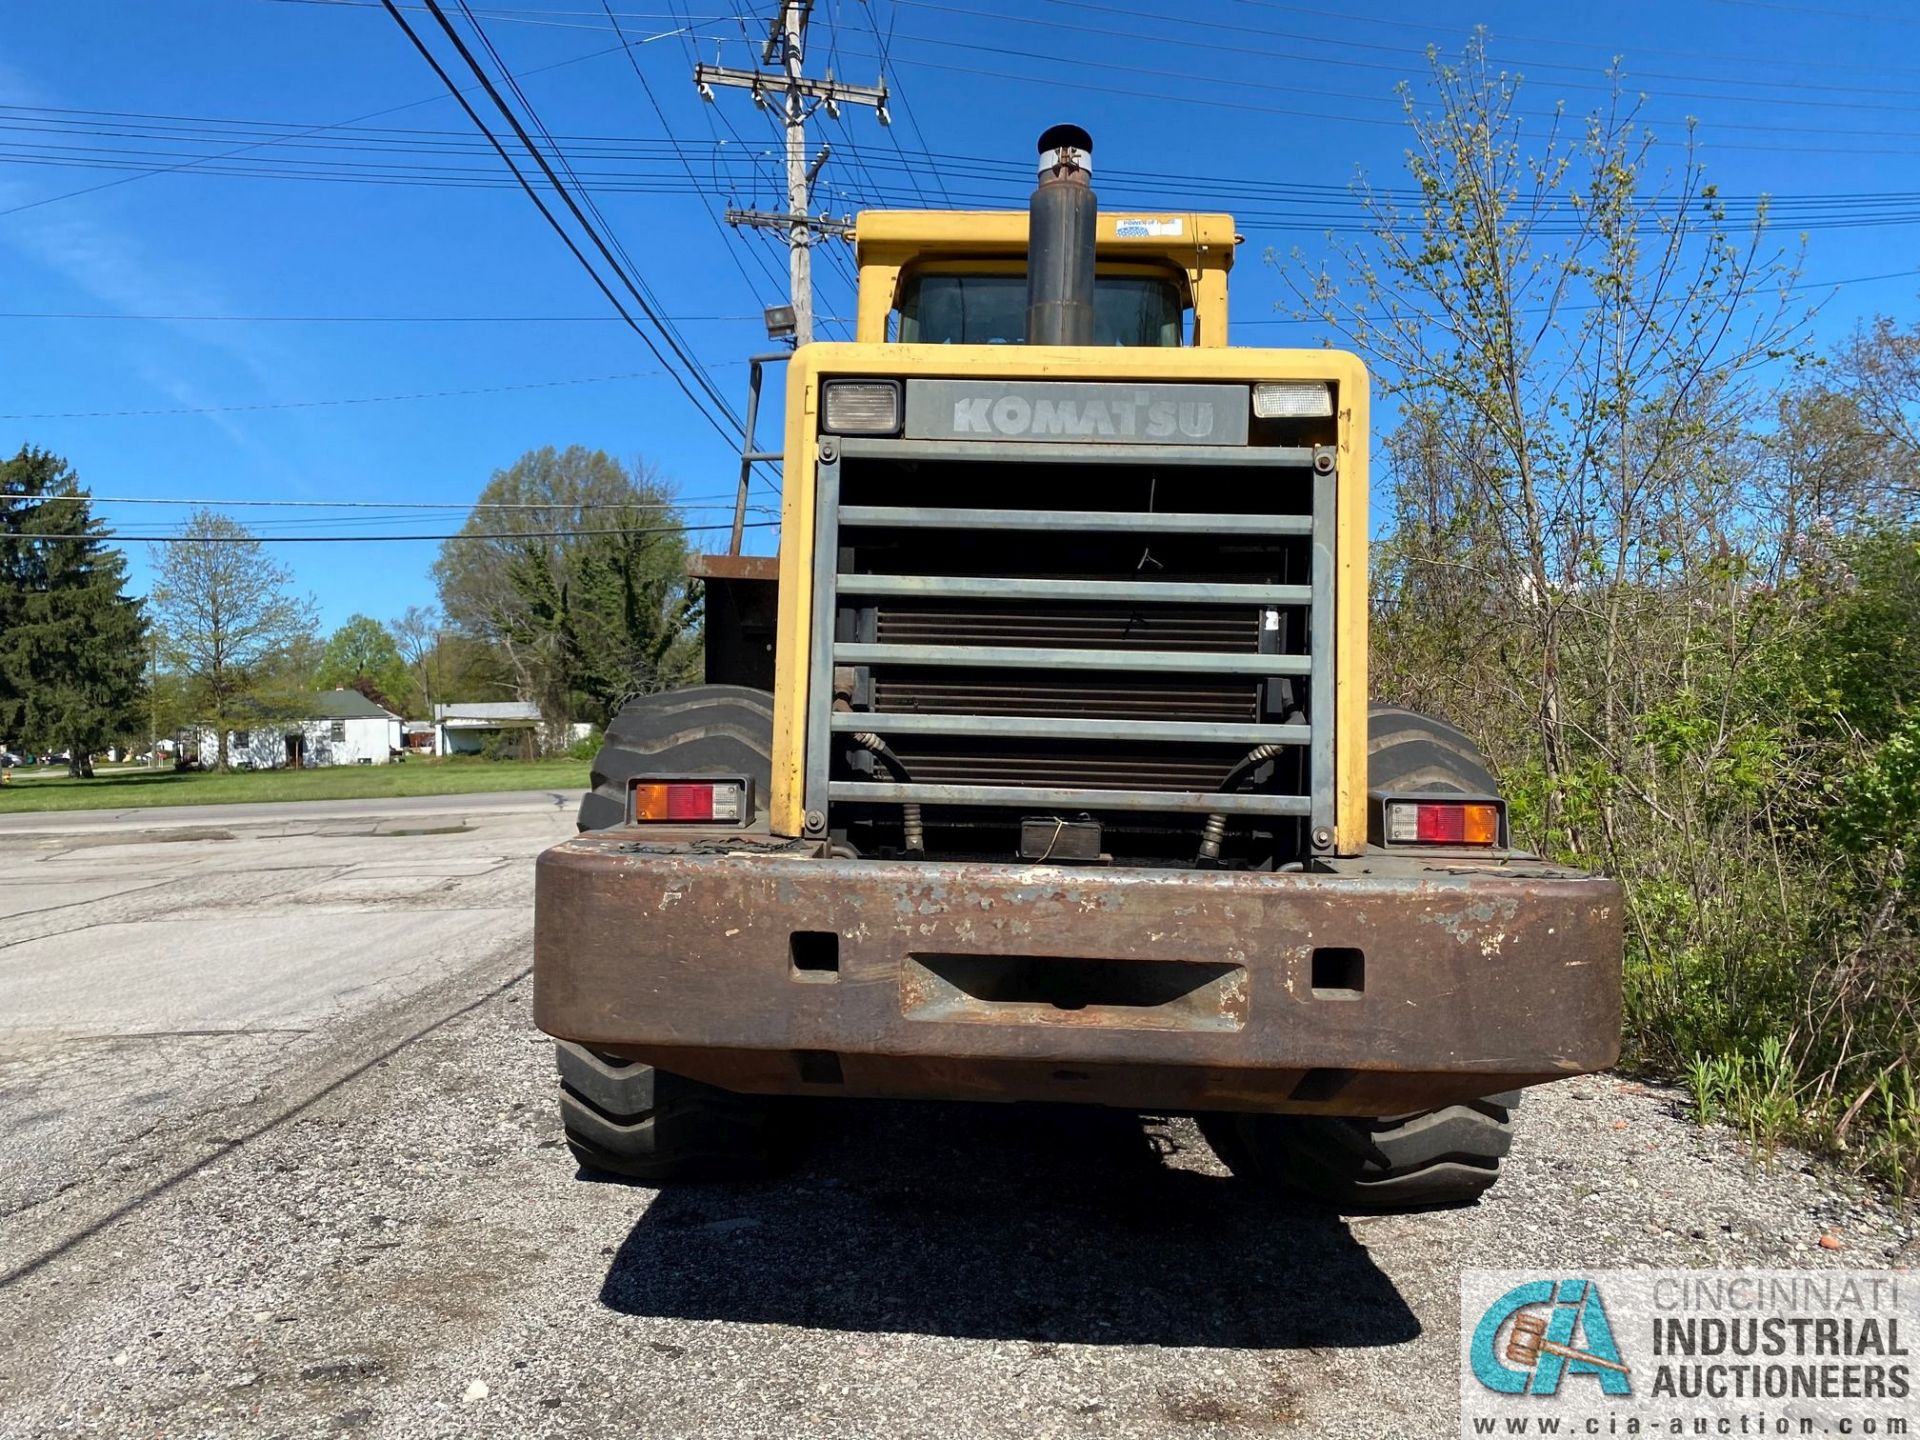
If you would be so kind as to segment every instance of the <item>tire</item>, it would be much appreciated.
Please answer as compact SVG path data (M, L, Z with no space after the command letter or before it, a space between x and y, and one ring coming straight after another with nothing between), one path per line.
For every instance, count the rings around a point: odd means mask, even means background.
M1209 1114L1198 1117L1200 1128L1217 1155L1237 1177L1290 1186L1338 1209L1406 1211L1461 1206L1472 1203L1498 1180L1502 1160L1511 1146L1519 1091L1412 1114L1378 1119L1324 1116Z
M1519 1092L1509 1092L1466 1103L1387 1118L1212 1113L1198 1116L1199 1127L1220 1159L1239 1177L1288 1185L1341 1209L1414 1210L1471 1204L1498 1179L1501 1161L1510 1147ZM1375 705L1369 714L1369 789L1403 793L1497 794L1497 783L1475 743L1455 726L1399 707Z
M612 719L591 770L591 790L582 800L577 824L581 832L608 828L626 823L628 783L639 774L743 774L753 780L756 805L764 806L771 778L772 698L767 692L740 686L706 685L641 697L630 702Z
M776 1159L772 1108L764 1098L737 1094L643 1064L605 1057L571 1042L556 1043L561 1086L560 1107L568 1145L583 1170L650 1184L689 1180L753 1178L772 1168Z
M1368 789L1407 793L1432 791L1485 795L1497 794L1497 784L1482 753L1466 734L1445 722L1394 706L1376 705L1370 710L1368 744Z
M778 1159L773 1125L779 1114L767 1098L738 1094L641 1063L605 1057L570 1041L556 1043L561 1111L568 1146L584 1170L594 1174L653 1184L687 1180L748 1178L770 1170ZM577 824L582 832L625 824L628 783L639 774L742 774L753 780L758 804L764 805L771 774L772 700L766 692L737 686L707 685L635 699L612 720L591 770L592 790L583 798Z

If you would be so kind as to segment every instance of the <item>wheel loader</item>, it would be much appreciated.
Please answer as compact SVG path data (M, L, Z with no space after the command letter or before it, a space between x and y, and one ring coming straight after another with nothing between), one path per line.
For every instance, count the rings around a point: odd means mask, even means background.
M803 344L786 361L779 556L705 557L707 684L635 700L610 723L574 837L541 856L537 877L535 1019L558 1043L561 1112L572 1151L586 1170L649 1183L759 1173L787 1152L796 1104L848 1097L1081 1104L1191 1117L1233 1173L1354 1209L1471 1203L1497 1178L1522 1088L1604 1068L1618 1058L1622 930L1617 886L1516 850L1494 775L1461 729L1368 698L1369 376L1350 353L1230 345L1227 287L1238 241L1230 215L1097 208L1088 134L1066 125L1045 133L1027 211L865 211L855 223L859 313L851 342Z

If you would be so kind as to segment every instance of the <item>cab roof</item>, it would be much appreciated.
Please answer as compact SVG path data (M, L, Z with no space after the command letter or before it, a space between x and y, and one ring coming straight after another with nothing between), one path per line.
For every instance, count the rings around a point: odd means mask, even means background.
M924 254L979 256L1018 256L1027 253L1029 216L1027 211L879 210L858 213L854 237L859 264L897 265ZM1195 268L1196 253L1207 255L1206 268L1230 269L1236 240L1233 217L1218 213L1129 211L1102 211L1097 218L1096 245L1109 258L1131 255L1153 259L1163 258L1188 269Z

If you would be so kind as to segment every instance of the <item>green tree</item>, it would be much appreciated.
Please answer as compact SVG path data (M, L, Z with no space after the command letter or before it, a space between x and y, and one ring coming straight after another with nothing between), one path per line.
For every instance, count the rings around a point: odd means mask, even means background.
M389 628L408 673L417 712L422 718L431 719L436 698L442 698L441 682L446 668L443 643L445 631L439 612L432 607L412 606L391 622Z
M1728 596L1722 560L1755 550L1742 522L1755 513L1753 426L1771 408L1780 357L1796 354L1802 318L1789 307L1793 262L1768 240L1764 205L1752 221L1735 221L1707 179L1690 133L1673 166L1624 93L1580 121L1531 129L1517 108L1519 81L1494 69L1478 36L1456 64L1434 59L1427 94L1402 91L1409 132L1406 191L1354 187L1367 217L1363 239L1328 242L1333 258L1282 266L1302 313L1330 324L1373 362L1376 376L1425 443L1396 452L1394 531L1386 569L1399 580L1470 558L1469 623L1499 625L1501 666L1479 677L1524 711L1531 753L1544 772L1540 810L1557 843L1579 855L1600 851L1575 803L1591 761L1617 769L1633 739L1633 689L1614 683L1580 696L1570 682L1592 646L1602 673L1621 673L1643 649L1641 605L1651 589L1692 588L1709 600ZM1486 696L1461 695L1453 711L1463 719L1486 712Z
M184 674L197 721L215 728L218 768L228 768L228 731L249 728L274 706L268 678L272 660L310 631L309 606L288 592L292 579L245 527L225 516L206 509L196 511L181 528L177 540L155 547L155 579L150 599L172 664Z
M1796 261L1768 240L1766 207L1737 222L1707 182L1691 132L1671 164L1621 92L1580 122L1520 123L1516 81L1491 69L1477 40L1458 64L1438 64L1424 94L1407 93L1407 184L1392 192L1356 187L1371 221L1358 241L1330 241L1327 262L1281 262L1299 312L1328 322L1371 362L1393 422L1382 485L1391 501L1373 557L1372 681L1377 695L1456 719L1489 752L1524 844L1614 873L1625 892L1627 1061L1689 1079L1702 1112L1730 1114L1766 1143L1785 1134L1847 1150L1895 1179L1920 1170L1916 1021L1920 1019L1920 889L1910 877L1920 838L1920 486L1920 334L1878 321L1815 367L1789 294Z
M443 610L456 630L493 647L517 694L536 701L551 726L583 718L604 724L627 698L684 683L697 669L699 606L685 572L687 550L669 494L646 467L630 470L603 452L574 447L533 451L492 477L480 496L481 505L513 508L477 508L458 538L446 542L434 569Z
M104 543L105 526L92 516L87 496L70 465L47 451L26 447L0 468L0 621L0 732L61 746L69 754L69 774L90 778L92 754L136 729L145 667L145 623L139 603L125 595L125 555Z
M408 681L408 669L392 633L380 622L361 614L355 614L327 639L321 671L322 687L356 689L390 709L399 709Z

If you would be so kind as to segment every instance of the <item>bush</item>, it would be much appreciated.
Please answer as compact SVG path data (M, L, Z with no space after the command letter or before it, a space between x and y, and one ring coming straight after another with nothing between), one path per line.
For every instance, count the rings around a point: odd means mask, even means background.
M503 730L491 731L482 744L481 757L486 760L495 762L538 758L539 749L535 733L529 729Z
M1742 1128L1761 1155L1793 1141L1842 1159L1907 1194L1920 1167L1920 884L1912 858L1920 847L1920 596L1920 548L1912 535L1866 536L1834 546L1780 585L1646 589L1612 611L1633 616L1633 646L1606 645L1598 624L1617 600L1596 588L1569 610L1562 639L1563 722L1551 764L1536 703L1541 684L1518 645L1443 672L1429 662L1457 618L1385 607L1378 626L1376 693L1440 713L1477 736L1500 774L1518 844L1614 875L1625 893L1625 1065L1687 1086L1698 1114Z

